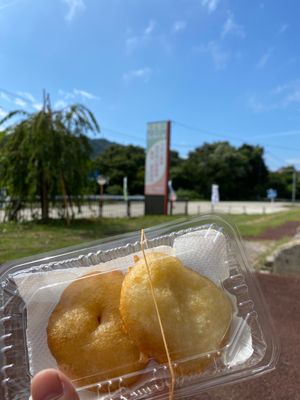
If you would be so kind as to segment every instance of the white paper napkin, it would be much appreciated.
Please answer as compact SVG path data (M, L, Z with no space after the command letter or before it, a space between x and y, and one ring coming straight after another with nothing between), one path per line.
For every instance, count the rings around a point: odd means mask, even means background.
M25 273L16 275L14 279L21 295L26 305L27 313L27 328L26 333L30 370L32 375L45 368L57 368L56 362L48 348L46 330L49 318L63 291L73 280L85 274L95 271L108 271L112 269L120 269L125 272L133 265L133 254L125 257L118 258L108 262L90 266L56 270L45 272ZM226 239L222 233L212 229L208 229L188 233L175 239L173 248L166 246L159 246L154 250L178 257L184 265L195 270L213 281L218 285L229 276L227 261ZM252 347L251 332L249 326L245 323L243 334L243 343L235 353L223 355L224 362L231 367L245 361L251 356L253 351ZM93 400L106 397L87 391L80 391L80 400ZM240 324L242 319L235 317L232 329Z

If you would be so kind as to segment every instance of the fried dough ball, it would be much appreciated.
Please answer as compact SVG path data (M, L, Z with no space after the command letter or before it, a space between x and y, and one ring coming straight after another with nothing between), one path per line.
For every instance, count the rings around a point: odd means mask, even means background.
M191 357L195 358L178 364L182 374L190 374L198 372L206 368L214 357L196 357L199 355L218 350L225 344L232 318L232 305L228 297L221 288L205 277L185 267L177 258L161 253L152 252L146 255L147 261L150 271L151 279L170 355L172 361L178 361ZM121 292L120 309L125 328L130 336L138 346L140 351L162 363L167 363L166 353L150 287L146 265L143 257L136 262L124 279Z
M92 273L75 280L65 289L49 320L47 329L48 345L61 371L73 380L76 386L90 385L142 369L147 363L146 357L141 354L137 346L127 335L122 327L119 309L121 287L124 277L122 273L118 271L104 273ZM123 379L122 386L131 384L135 379ZM118 389L116 384L111 390Z

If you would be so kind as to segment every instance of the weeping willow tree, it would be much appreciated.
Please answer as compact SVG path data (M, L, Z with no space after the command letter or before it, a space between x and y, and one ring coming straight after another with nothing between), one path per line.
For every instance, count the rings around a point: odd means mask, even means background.
M15 200L38 197L40 204L43 220L49 219L49 199L55 195L62 195L65 199L67 194L80 195L85 187L90 157L90 147L86 136L86 132L99 132L100 128L92 112L82 104L74 104L59 110L52 110L49 95L44 95L43 109L33 114L23 110L12 111L0 121L0 126L6 126L0 149L0 185L6 187L11 198Z

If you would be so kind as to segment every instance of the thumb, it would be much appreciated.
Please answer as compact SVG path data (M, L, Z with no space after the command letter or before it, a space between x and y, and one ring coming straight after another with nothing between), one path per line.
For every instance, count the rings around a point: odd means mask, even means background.
M63 373L54 369L49 369L40 372L32 378L31 387L32 400L79 400L79 396L77 395L76 391L71 382Z

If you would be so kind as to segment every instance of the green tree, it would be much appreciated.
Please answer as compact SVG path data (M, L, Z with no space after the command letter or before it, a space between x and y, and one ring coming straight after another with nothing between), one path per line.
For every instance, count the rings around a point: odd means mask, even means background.
M293 177L295 170L294 166L289 166L278 169L278 171L274 171L270 172L268 180L268 188L276 189L277 191L278 198L291 200L292 196ZM299 198L300 190L300 181L299 176L297 173L296 186L296 197Z
M263 149L258 146L243 145L239 148L235 148L227 142L217 142L212 144L205 143L200 147L189 153L188 158L172 171L173 177L173 185L175 189L183 189L192 191L197 193L199 197L209 199L211 192L211 185L215 183L220 186L220 191L221 199L228 200L256 199L265 195L265 191L267 182L268 172L263 159Z
M32 113L22 110L13 111L0 121L0 125L6 125L9 121L13 122L5 130L5 135L0 154L1 160L0 183L7 188L10 196L16 201L26 197L39 197L43 219L49 219L49 197L62 193L65 199L68 195L81 194L87 177L90 148L85 134L89 131L99 131L99 126L91 111L81 104L74 104L59 110L53 110L50 103L50 98L48 94L44 99L43 108L38 112Z
M113 192L114 194L118 193L118 187L121 195L123 184L123 179L126 175L128 179L128 190L130 194L144 194L144 182L145 160L145 150L141 147L132 145L124 146L117 144L113 144L108 148L99 156L95 160L95 166L100 172L100 174L109 176L109 186L113 188Z
M265 163L264 158L264 148L259 146L254 146L243 144L239 149L245 158L244 159L246 166L246 178L243 182L243 189L244 195L246 199L256 199L265 198L266 194L266 189L269 175L269 171Z

